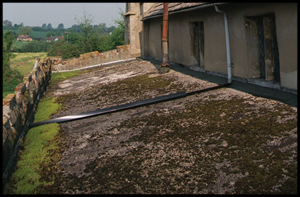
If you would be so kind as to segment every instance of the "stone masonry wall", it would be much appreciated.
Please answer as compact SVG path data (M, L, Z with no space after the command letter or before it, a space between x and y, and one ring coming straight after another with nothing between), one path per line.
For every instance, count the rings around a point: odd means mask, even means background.
M3 130L2 135L3 141L2 160L3 168L2 166L3 178L3 186L5 186L7 179L11 174L15 167L18 154L20 148L22 148L23 144L24 137L29 129L29 125L33 122L34 116L34 112L36 111L38 103L40 99L44 94L48 85L49 85L51 77L51 60L48 58L39 63L28 75L23 78L23 82L19 84L15 87L15 93L7 95L3 100Z
M53 66L52 70L54 71L69 70L80 68L87 66L95 65L103 63L111 62L112 61L128 59L133 57L130 52L130 45L120 45L122 46L117 46L116 49L104 52L99 53L98 51L91 52L83 54L81 54L79 58L74 58L66 60L62 60L62 58L60 57L50 57L53 62Z

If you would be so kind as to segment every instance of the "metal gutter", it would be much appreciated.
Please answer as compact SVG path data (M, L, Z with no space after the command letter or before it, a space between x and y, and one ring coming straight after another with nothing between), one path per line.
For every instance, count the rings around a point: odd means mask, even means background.
M172 100L181 98L195 94L213 90L217 89L231 85L231 84L227 83L226 84L220 85L213 87L200 90L198 90L186 93L184 92L180 92L148 99L131 103L121 105L102 109L89 112L82 113L74 115L66 116L61 117L45 121L37 122L30 125L30 129L31 128L42 125L52 123L60 123L77 120L92 117L101 115L108 114L125 110L144 106Z
M211 4L206 4L197 6L190 8L185 8L180 10L174 11L169 11L168 15L169 14L170 15L180 13L191 11L203 8L211 7L215 5L227 4L225 3L209 3ZM140 20L143 21L150 19L160 17L164 15L162 14L157 14L157 15L146 17Z

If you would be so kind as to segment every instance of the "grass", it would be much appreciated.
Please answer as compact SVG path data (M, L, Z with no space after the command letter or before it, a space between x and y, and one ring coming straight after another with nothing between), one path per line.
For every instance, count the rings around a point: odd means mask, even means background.
M14 54L14 58L11 59L11 65L10 63L11 68L15 68L17 70L24 76L25 76L31 72L35 63L36 59L39 58L42 60L46 58L47 57L47 53L45 52L40 52L38 53L12 53Z
M28 132L25 138L24 145L24 150L20 151L20 155L19 160L17 164L16 170L13 174L11 179L12 183L11 193L16 194L31 194L40 193L42 188L48 185L53 184L53 179L50 172L47 179L43 178L43 174L48 171L50 171L50 166L54 166L56 162L60 159L60 155L58 153L60 149L59 130L59 126L57 123L53 123L32 128ZM56 98L46 97L41 100L39 104L38 109L35 115L35 122L50 119L50 116L56 112L60 109L60 104L56 103Z
M56 163L60 160L61 156L60 151L62 150L61 146L59 130L59 125L55 122L50 124L42 125L29 130L25 138L24 149L20 152L20 156L17 165L16 170L13 174L11 180L11 185L10 194L36 194L43 193L44 188L54 183L54 179L53 174L55 174L56 167ZM57 113L61 108L61 104L57 103L57 97L43 97L40 102L35 116L34 122L49 120L51 115ZM59 73L52 73L51 85L55 84L61 81L77 75L81 73L80 71L71 71L73 72Z
M56 97L44 97L39 104L37 112L36 111L34 122L44 121L50 119L50 116L55 113L61 108L60 104L56 103Z
M41 185L45 186L50 185L53 181L42 181L40 173L44 169L40 166L47 165L50 160L48 157L49 153L55 149L59 149L59 142L53 143L55 139L59 132L59 126L57 123L53 123L30 129L26 137L25 142L25 149L21 152L20 159L17 165L17 169L12 177L15 182L13 194L30 194L39 193L37 189ZM56 160L59 158L53 158Z
M57 83L64 80L78 75L82 73L84 71L80 71L78 70L76 71L65 72L57 73L52 73L51 77L51 81L54 83Z

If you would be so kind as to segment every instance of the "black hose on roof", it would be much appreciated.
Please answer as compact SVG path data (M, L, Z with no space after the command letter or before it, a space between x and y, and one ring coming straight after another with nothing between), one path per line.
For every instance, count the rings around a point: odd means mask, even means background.
M111 107L97 110L89 112L86 112L74 115L65 116L45 121L36 122L31 124L30 127L31 128L42 125L52 123L60 123L77 120L96 116L112 113L129 109L131 109L144 106L153 104L172 100L181 98L195 94L213 90L217 89L231 85L231 83L225 83L227 84L220 85L213 87L200 90L198 90L186 93L187 92L180 92L161 96L144 100L126 104Z

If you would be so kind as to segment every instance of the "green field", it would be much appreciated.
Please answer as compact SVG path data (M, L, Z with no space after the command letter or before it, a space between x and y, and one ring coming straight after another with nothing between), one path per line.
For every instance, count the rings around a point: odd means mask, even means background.
M39 58L42 60L46 58L47 57L47 53L45 52L40 52L38 53L13 53L13 56L10 61L10 66L12 69L13 70L17 70L23 76L25 76L31 72L35 63L36 59ZM3 83L3 97L4 99L6 95L15 93L14 92L15 86L19 84L20 82L16 80L11 80L8 84Z
M47 53L45 52L33 53L27 52L29 53L13 53L15 57L11 59L11 62L10 67L17 70L24 76L25 76L30 73L33 68L34 65L37 58L39 58L42 60L46 58L47 57Z
M12 45L12 48L20 48L24 46L30 42L15 41L14 41Z

